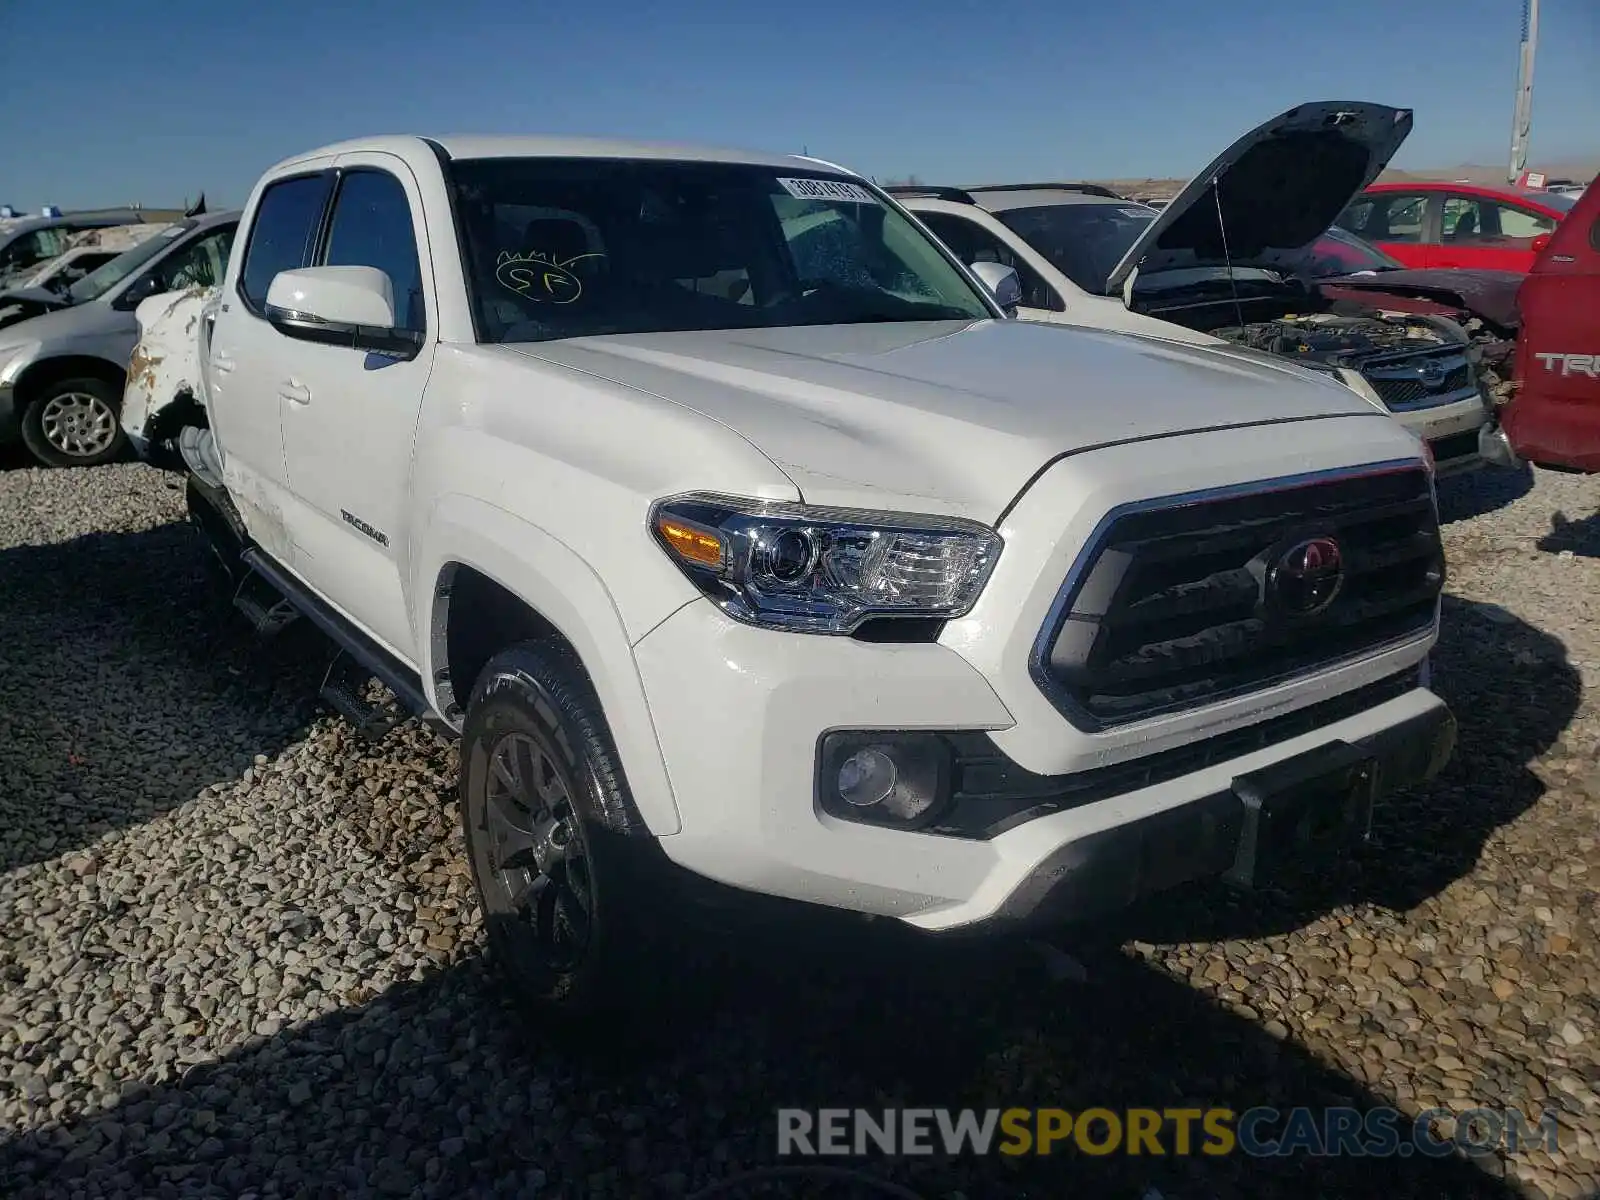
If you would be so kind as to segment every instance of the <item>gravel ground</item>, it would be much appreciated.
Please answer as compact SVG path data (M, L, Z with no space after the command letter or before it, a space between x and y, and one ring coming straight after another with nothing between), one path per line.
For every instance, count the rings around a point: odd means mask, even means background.
M1274 896L1188 889L1089 937L1063 934L1088 978L1013 942L933 942L824 914L744 904L740 920L687 919L680 1002L654 1026L581 1052L517 1021L493 983L461 859L452 747L411 723L370 747L308 703L326 658L310 634L256 644L211 590L169 478L130 464L86 472L0 471L0 1195L17 1196L682 1196L773 1161L776 1105L1108 1106L1393 1104L1406 1110L1500 1106L1560 1113L1560 1150L1478 1159L1051 1157L867 1164L923 1197L1209 1196L1591 1196L1600 1182L1600 859L1595 818L1597 721L1582 684L1599 668L1600 480L1491 475L1442 485L1452 577L1435 682L1463 721L1459 756L1435 787L1387 806L1374 852ZM789 1187L719 1192L732 1197L880 1195Z

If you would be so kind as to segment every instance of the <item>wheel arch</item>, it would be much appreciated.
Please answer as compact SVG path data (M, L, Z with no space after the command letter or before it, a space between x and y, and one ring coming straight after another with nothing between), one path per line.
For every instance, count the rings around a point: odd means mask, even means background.
M427 528L427 543L435 549L420 556L418 573L419 651L424 660L423 685L437 713L458 729L481 669L498 650L521 641L542 640L570 649L594 690L617 751L626 784L651 835L678 833L681 821L627 631L612 595L592 568L563 542L504 510L463 496L450 496L436 508Z
M66 354L39 358L28 364L18 375L13 386L20 410L31 405L49 384L72 378L97 378L116 389L120 395L126 383L126 370L111 361L94 355Z

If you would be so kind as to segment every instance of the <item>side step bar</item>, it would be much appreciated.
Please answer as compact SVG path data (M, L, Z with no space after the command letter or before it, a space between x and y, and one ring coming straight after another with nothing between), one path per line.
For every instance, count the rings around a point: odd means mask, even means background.
M370 702L364 695L370 676L365 667L359 664L341 648L329 664L319 691L322 700L353 727L358 735L367 742L376 743L403 720L404 714L396 715Z
M352 659L391 690L403 705L418 716L426 716L432 711L422 687L419 675L357 629L352 628L347 621L259 548L253 546L243 552L242 562L279 592L297 610L334 641Z

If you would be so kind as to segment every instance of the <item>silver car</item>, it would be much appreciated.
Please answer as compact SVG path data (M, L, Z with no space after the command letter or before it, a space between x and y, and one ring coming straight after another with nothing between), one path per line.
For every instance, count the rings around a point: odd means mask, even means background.
M240 214L227 212L185 219L92 271L59 295L44 289L0 294L0 305L21 302L37 306L39 314L0 329L0 443L20 438L36 459L48 466L90 466L116 459L126 447L118 416L129 360L139 335L135 309L147 297L197 286L213 286L222 279Z

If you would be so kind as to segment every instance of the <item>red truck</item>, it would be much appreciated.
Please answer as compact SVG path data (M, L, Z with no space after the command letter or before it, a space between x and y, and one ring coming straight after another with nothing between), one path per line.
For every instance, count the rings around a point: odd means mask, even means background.
M1515 397L1503 414L1503 427L1519 457L1542 466L1586 473L1600 472L1600 186L1591 183L1574 209L1562 220L1519 289L1517 300L1521 320L1516 349L1515 375L1519 382Z

